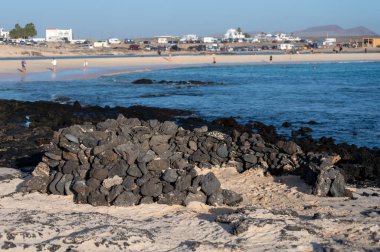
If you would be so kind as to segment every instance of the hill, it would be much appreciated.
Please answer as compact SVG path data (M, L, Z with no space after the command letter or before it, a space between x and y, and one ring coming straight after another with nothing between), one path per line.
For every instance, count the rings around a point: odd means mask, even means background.
M324 26L319 26L308 28L304 30L299 31L295 31L294 34L301 37L324 37L328 36L337 37L344 37L365 36L374 36L378 35L374 32L365 27L361 26L356 27L347 29L345 29L337 25L328 25Z

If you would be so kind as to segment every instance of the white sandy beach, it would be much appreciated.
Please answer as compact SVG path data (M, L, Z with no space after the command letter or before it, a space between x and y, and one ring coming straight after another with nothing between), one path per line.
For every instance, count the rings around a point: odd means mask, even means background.
M243 194L244 200L239 207L212 207L194 202L188 207L152 204L125 208L117 207L93 207L89 205L75 205L70 196L59 196L34 193L25 195L15 192L16 187L23 179L13 170L2 168L0 186L0 247L9 251L69 251L162 251L325 251L329 248L338 251L354 251L375 250L380 248L380 196L363 196L362 192L373 193L380 193L379 189L368 188L355 190L356 201L345 198L321 198L304 193L307 187L299 178L290 176L277 178L263 176L261 172L252 170L238 175L233 168L213 169L224 187ZM234 212L238 208L245 208L237 217L248 225L248 231L235 235L231 233L233 225L215 222L217 216ZM15 174L7 178L3 176L10 173ZM319 218L313 218L314 214L319 214Z
M213 57L215 57L217 64L248 64L252 63L265 64L269 64L269 55L200 55L188 56L183 55L179 56L173 56L170 60L167 56L159 57L155 56L137 57L109 58L102 58L58 59L57 71L83 69L84 60L87 60L89 69L93 68L108 69L101 74L107 73L112 74L131 71L142 70L148 70L151 68L171 68L187 66L205 65L212 65ZM347 53L343 54L293 54L273 55L273 63L291 63L314 62L341 62L364 61L380 61L380 53ZM52 71L51 58L39 60L27 60L27 74L36 73L46 73ZM21 60L0 60L0 77L8 75L17 76L22 75L19 69L21 69ZM91 77L98 77L96 75Z

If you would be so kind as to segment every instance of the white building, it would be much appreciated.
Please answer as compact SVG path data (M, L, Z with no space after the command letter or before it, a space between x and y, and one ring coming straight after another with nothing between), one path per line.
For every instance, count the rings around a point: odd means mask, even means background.
M245 37L245 35L241 32L239 32L235 29L231 29L227 30L227 31L224 36L225 39L244 39Z
M108 41L106 40L99 40L101 41L94 42L93 45L94 48L106 48L110 47Z
M217 39L213 37L204 37L203 40L204 43L213 43L217 42Z
M0 28L0 38L5 38L5 39L9 38L9 32L4 30L3 28Z
M194 34L187 34L189 35L185 35L179 40L182 42L193 42L199 40L198 36Z
M284 44L286 43L278 45L278 49L283 50L290 50L294 49L295 46L292 44Z
M159 37L155 37L157 38L157 42L160 44L168 44L170 40L171 41L177 41L178 39L178 37L172 36L157 36Z
M46 41L51 42L56 42L69 41L69 42L73 40L72 29L63 30L55 28L49 28L47 29L46 30Z
M326 38L324 42L323 41L323 46L329 47L327 46L333 46L335 45L337 41L336 38Z

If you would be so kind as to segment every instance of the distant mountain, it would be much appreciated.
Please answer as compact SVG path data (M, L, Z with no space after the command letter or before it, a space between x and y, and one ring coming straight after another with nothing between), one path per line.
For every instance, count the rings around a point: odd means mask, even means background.
M327 37L325 36L334 37L344 37L365 36L374 36L378 35L374 32L365 27L361 26L353 28L347 29L345 29L337 25L328 25L324 26L318 26L299 31L295 31L294 34L301 37Z

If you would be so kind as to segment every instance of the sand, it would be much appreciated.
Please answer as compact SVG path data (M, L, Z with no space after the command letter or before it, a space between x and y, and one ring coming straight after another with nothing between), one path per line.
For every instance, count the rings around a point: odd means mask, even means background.
M65 251L70 248L75 251L230 251L323 251L323 248L333 248L339 251L359 251L380 249L380 196L362 196L363 191L371 194L380 190L375 188L353 189L356 200L350 200L346 198L320 198L304 193L309 189L298 177L290 176L277 178L266 176L259 170L251 170L239 175L233 168L212 168L221 181L224 188L231 189L243 194L244 200L239 207L212 207L198 203L192 203L189 207L160 205L156 204L135 206L126 208L116 207L93 207L89 205L75 205L70 196L59 196L34 193L25 195L15 192L17 185L23 181L24 175L12 169L0 169L0 247L12 251L35 251L39 249L43 251ZM232 234L234 225L216 222L215 218L223 214L235 215L249 226L247 231L237 235ZM232 214L238 208L244 208L241 214ZM312 219L315 213L321 214L322 218ZM12 176L4 176L5 172Z
M216 65L229 64L269 64L269 55L189 55L179 55L171 57L171 61L167 56L160 57L156 56L132 57L114 58L87 58L89 70L94 69L100 70L86 76L86 78L94 78L104 74L114 74L133 71L144 71L154 69L163 69L190 66L212 65L213 57L216 59ZM291 54L273 55L273 63L291 63L314 62L340 62L363 61L380 61L380 53L347 53L343 54ZM24 75L20 72L21 66L21 60L0 60L0 77L11 76L17 76ZM52 71L51 58L38 60L27 60L27 74L40 73L48 73ZM58 73L70 70L78 70L83 68L84 58L79 59L58 59L57 69Z

